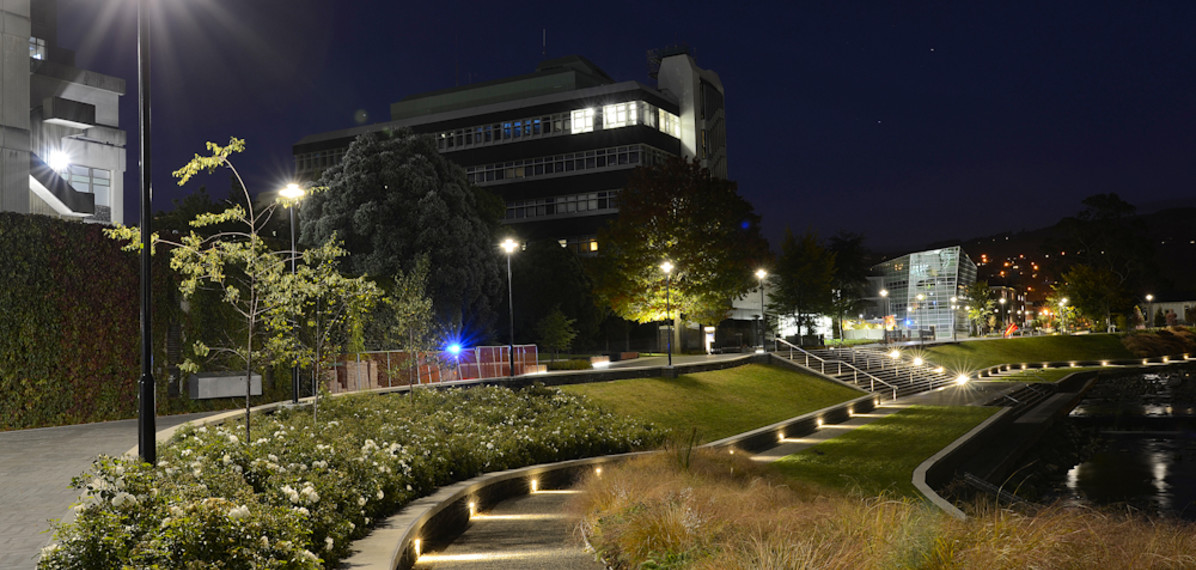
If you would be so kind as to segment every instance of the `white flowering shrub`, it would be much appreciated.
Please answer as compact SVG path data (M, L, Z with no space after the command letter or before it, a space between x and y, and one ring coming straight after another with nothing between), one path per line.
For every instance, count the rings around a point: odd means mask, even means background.
M235 423L216 427L185 428L160 450L156 469L135 460L101 457L74 483L83 493L74 522L55 525L55 543L43 551L39 569L145 567L176 568L268 568L291 569L332 567L349 552L350 541L365 535L371 524L440 486L488 472L553 461L629 451L658 445L661 432L592 407L581 398L552 389L470 388L466 390L422 391L406 396L356 395L324 400L317 425L308 409L286 410L254 421L252 442L242 441L244 425Z

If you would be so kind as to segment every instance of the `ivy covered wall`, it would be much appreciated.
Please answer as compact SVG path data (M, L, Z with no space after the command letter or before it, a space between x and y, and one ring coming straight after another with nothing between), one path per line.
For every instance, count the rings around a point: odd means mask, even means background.
M139 374L139 277L136 256L120 250L120 245L104 237L101 226L65 221L44 216L0 213L0 430L132 417L136 412L136 384Z

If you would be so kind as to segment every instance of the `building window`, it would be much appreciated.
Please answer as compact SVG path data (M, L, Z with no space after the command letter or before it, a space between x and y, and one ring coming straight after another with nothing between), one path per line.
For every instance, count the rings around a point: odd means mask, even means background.
M506 220L521 220L559 216L563 214L584 214L588 215L613 213L617 212L617 205L616 200L619 190L604 191L560 196L529 200L508 202L507 207Z
M586 109L574 110L571 114L571 122L572 120L571 131L573 134L593 132L595 110L591 108Z
M629 145L587 151L467 167L466 171L469 182L481 185L490 182L554 175L578 171L617 168L632 168L639 165L651 165L663 162L671 155L656 148L644 145Z
M618 128L638 124L640 121L639 108L637 102L629 102L603 106L603 129L609 129Z
M44 39L35 37L29 37L29 52L30 58L37 60L45 60L46 56L46 45Z
M658 127L660 131L676 138L680 138L680 121L678 116L668 112L663 109L658 109L659 119Z
M66 179L76 191L95 194L95 206L110 206L111 170L93 168L81 165L73 164L68 167Z

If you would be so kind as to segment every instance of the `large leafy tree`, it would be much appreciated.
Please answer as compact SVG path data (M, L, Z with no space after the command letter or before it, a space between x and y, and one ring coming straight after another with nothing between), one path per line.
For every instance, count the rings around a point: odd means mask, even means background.
M965 292L965 299L968 318L973 326L975 335L983 334L990 318L994 315L995 303L988 281L984 280L978 280L969 285Z
M428 276L428 292L441 325L453 328L464 326L486 331L495 319L495 300L500 292L502 277L495 248L495 231L502 206L494 196L469 184L463 169L440 155L432 138L400 129L362 135L351 145L342 161L325 172L319 184L326 189L309 197L301 209L301 241L306 245L320 244L334 234L340 237L349 252L346 267L352 273L384 277L412 272L421 256L426 256L434 270Z
M522 250L512 255L512 270L516 339L531 340L539 322L557 309L573 322L582 343L591 342L595 337L606 311L600 306L593 290L593 284L583 268L582 261L571 249L561 247L557 241L527 241ZM506 310L506 298L502 304L504 314Z
M864 235L855 233L841 232L831 237L827 248L834 256L834 269L832 279L832 305L835 316L835 332L843 339L842 324L847 315L855 314L866 304L865 299L870 267L868 250L863 245Z
M801 337L803 326L809 334L815 316L830 313L834 310L834 300L833 287L835 275L835 254L824 247L815 232L808 231L799 238L795 237L791 230L787 229L772 279L774 288L770 308L778 314L791 316L798 327L798 333Z
M1063 283L1055 289L1067 297L1072 305L1081 316L1093 322L1104 322L1107 330L1112 330L1114 311L1130 311L1133 303L1117 275L1106 267L1095 267L1084 264L1078 264L1072 266L1063 276Z
M690 321L712 324L722 321L731 309L731 301L756 287L753 271L768 255L767 243L759 234L759 217L748 202L739 195L734 182L714 177L695 160L671 159L661 164L635 169L620 197L618 218L599 235L600 256L594 265L595 289L619 317L642 323L664 320L666 316L666 277L659 267L666 259L675 267L670 279L672 317L677 320L681 314Z

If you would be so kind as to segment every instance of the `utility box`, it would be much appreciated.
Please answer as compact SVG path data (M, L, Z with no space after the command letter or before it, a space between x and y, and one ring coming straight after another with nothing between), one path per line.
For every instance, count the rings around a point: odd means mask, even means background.
M223 398L240 397L245 397L246 381L246 375L233 372L211 372L192 375L189 382L189 397L194 400ZM258 396L262 395L262 380L261 375L255 374L251 376L250 396Z

